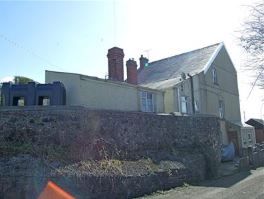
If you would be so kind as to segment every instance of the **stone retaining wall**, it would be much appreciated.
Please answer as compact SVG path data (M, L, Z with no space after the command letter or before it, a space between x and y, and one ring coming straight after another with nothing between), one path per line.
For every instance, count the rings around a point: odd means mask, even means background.
M219 122L217 118L213 117L188 117L131 112L103 111L90 110L82 107L28 107L25 108L0 109L0 154L8 156L26 153L51 162L59 162L58 166L65 162L63 166L77 163L81 161L97 161L117 159L120 161L137 161L149 159L158 167L164 161L170 161L183 164L185 168L174 172L170 167L153 170L154 176L159 176L152 184L153 190L172 187L187 182L194 180L200 180L207 176L215 176L220 162L220 137ZM144 175L145 182L141 180L141 190L132 192L129 196L136 196L144 193L144 189L151 180L146 180L154 177L148 173ZM120 184L115 187L125 186L122 190L131 190L123 184L131 185L127 182L117 180ZM79 187L83 187L87 183L91 182L90 175L82 181ZM198 164L193 164L193 159L189 157L199 157ZM106 197L108 192L115 193L116 190L111 192L107 187L104 187ZM97 194L93 195L99 197L100 190L97 188ZM166 171L166 178L160 176ZM122 192L121 195L125 196L129 193ZM131 174L131 179L136 179L136 177ZM186 177L183 179L178 177L182 175ZM165 185L167 181L170 185ZM63 181L56 178L59 182ZM97 175L93 175L95 179Z

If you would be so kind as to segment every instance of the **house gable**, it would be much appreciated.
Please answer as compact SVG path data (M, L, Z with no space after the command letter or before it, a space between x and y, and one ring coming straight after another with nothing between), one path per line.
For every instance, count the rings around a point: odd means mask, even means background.
M226 49L224 44L222 42L215 51L212 56L208 62L205 66L203 71L205 75L212 67L212 65L222 69L223 70L227 71L233 74L236 74L236 70L232 61L229 55L229 54Z
M207 66L206 70L204 70L204 77L200 85L203 92L203 97L204 95L205 100L203 100L204 106L206 107L205 112L211 114L220 115L220 111L225 119L236 122L241 120L239 100L239 95L237 77L237 73L233 63L224 45L222 45L220 49L215 53L210 65L211 66Z
M205 76L205 84L215 89L219 89L225 92L238 96L238 91L237 74L236 70L232 61L224 45L223 44L219 50L213 56L214 59L210 62L212 62L209 67L205 68L204 72ZM213 76L215 75L216 77Z

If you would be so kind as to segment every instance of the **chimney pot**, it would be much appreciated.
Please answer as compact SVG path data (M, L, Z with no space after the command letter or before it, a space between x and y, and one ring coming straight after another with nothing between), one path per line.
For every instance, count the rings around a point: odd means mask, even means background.
M149 61L146 57L145 58L142 54L139 59L140 63L140 70L141 70L146 66L147 66Z

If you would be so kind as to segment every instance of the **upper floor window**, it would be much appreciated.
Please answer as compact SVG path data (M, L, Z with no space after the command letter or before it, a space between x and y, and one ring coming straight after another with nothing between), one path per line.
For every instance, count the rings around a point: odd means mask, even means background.
M214 84L218 84L217 77L217 73L216 68L213 68L212 70L212 74L213 82Z
M221 119L224 118L224 103L221 99L219 102L219 116Z
M154 112L154 97L153 93L148 92L144 91L141 91L140 94L141 110L141 111L146 112Z

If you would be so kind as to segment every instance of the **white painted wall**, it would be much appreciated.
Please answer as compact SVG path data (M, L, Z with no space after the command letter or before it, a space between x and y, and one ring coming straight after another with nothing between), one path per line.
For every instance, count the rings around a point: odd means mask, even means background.
M116 82L83 75L78 74L58 72L50 71L46 71L45 76L45 82L50 83L54 81L59 81L63 83L65 87L66 91L66 105L79 105L84 106L95 109L99 109L129 111L140 111L140 102L139 91L144 90L150 92L154 94L154 100L155 108L154 108L156 112L164 112L163 92L151 89L140 87L122 82Z

